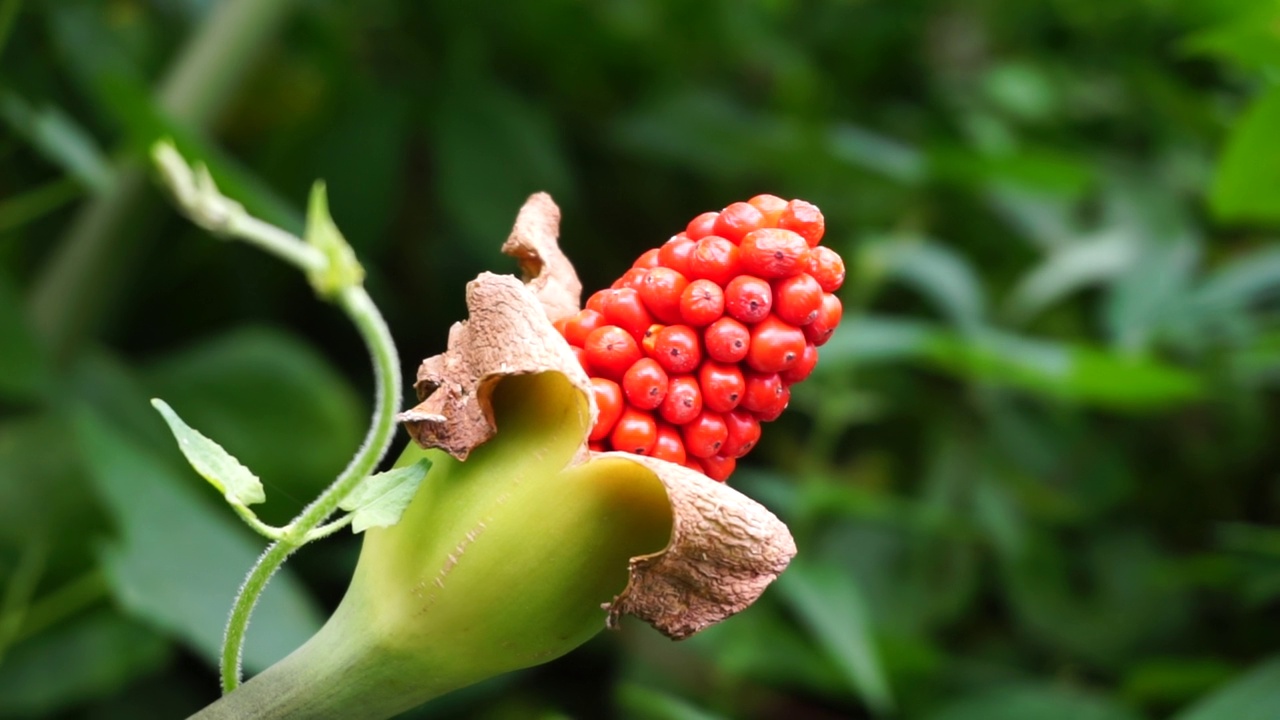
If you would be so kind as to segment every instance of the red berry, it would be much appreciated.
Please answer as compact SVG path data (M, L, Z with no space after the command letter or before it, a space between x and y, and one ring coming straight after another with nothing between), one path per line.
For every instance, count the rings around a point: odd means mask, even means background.
M773 298L770 285L762 279L746 275L740 275L729 282L725 289L726 312L735 319L748 324L756 323L768 316L772 308Z
M789 368L781 372L780 376L784 383L789 385L801 382L811 374L818 361L818 354L817 347L810 342L805 348L799 360Z
M658 423L657 436L655 445L651 452L652 457L668 461L677 464L684 464L687 458L685 447L679 432L671 425L664 423Z
M799 359L805 348L805 334L798 328L785 322L772 314L752 328L751 340L746 362L749 367L758 372L767 373L780 372L792 366Z
M627 400L631 405L643 410L652 410L660 405L667 391L668 375L657 362L650 358L642 358L634 363L623 376L622 387Z
M706 475L713 480L720 482L726 481L732 474L736 466L736 460L732 457L727 457L723 455L718 455L708 458L701 459L702 466Z
M791 200L778 218L778 227L794 231L804 238L808 246L813 247L819 244L824 234L825 226L825 220L820 210L814 205L803 200Z
M761 374L749 374L745 375L745 388L740 407L758 415L769 412L781 400L785 391L785 386L777 373Z
M814 277L825 292L832 293L836 291L843 285L846 275L845 265L838 253L828 247L820 246L811 249L806 264L806 272Z
M584 345L586 338L592 331L609 323L605 321L603 314L591 309L585 309L567 319L566 319L562 333L565 338L571 345L580 347Z
M591 381L593 395L598 411L597 420L589 435L589 441L599 441L607 437L622 414L624 403L622 390L618 384L605 378L593 377Z
M656 340L657 334L666 326L661 324L652 324L646 331L641 340L641 347L644 355L651 358L656 357Z
M638 339L642 338L645 332L653 322L653 318L641 299L640 294L636 289L627 287L611 290L606 294L602 313L607 323L621 327ZM640 271L647 275L648 271Z
M745 325L731 317L722 317L708 326L704 332L704 346L707 356L718 362L727 363L736 363L745 358L748 352L750 340L750 332Z
M659 413L664 420L674 425L682 425L697 417L702 410L703 404L700 386L695 377L687 376L674 377L669 380L667 393L659 409Z
M642 281L647 271L646 269L633 267L611 285L611 289L622 289L624 288L637 289Z
M804 272L787 278L775 281L772 287L774 300L773 312L781 319L795 326L807 325L816 319L823 300L823 291L817 280Z
M782 382L780 392L774 403L756 414L757 419L763 422L771 422L777 419L788 406L791 392L789 386Z
M762 227L777 227L780 216L787 206L787 201L774 195L768 194L762 194L751 198L748 202L762 213L763 217Z
M680 307L681 295L690 282L680 272L666 267L657 267L650 269L639 289L640 297L652 315L664 324L676 323L681 321Z
M642 455L648 455L655 445L657 438L657 426L652 414L628 407L622 413L610 436L610 442L615 450Z
M804 334L808 340L816 346L820 346L826 343L834 332L842 317L842 305L838 297L829 293L824 295L821 307L816 320L803 328Z
M725 238L735 243L740 242L745 235L754 230L764 227L765 221L763 213L753 205L743 202L735 202L726 207L719 215L714 226L715 234Z
M589 366L601 376L614 380L620 380L631 365L641 358L640 349L634 337L624 329L614 325L606 325L591 332L587 337L584 346Z
M660 251L657 247L643 252L633 265L633 268L648 269L654 268L660 266Z
M585 350L581 347L575 346L571 346L571 350L573 351L575 357L578 361L580 366L586 371L589 376L593 376L596 374L591 367Z
M723 316L725 303L724 292L720 286L710 280L700 279L688 284L681 296L679 304L679 315L685 324L695 327L702 327L708 325Z
M669 325L662 328L656 335L654 341L654 358L671 374L689 373L696 369L701 360L700 338L694 330L684 325Z
M685 467L704 475L706 474L705 469L699 459L689 456L688 455L684 463Z
M700 458L707 458L718 454L727 437L728 431L723 417L717 413L705 410L681 428L687 454Z
M770 228L764 228L749 233L740 244L738 259L743 272L767 279L788 277L803 269L807 260L808 246L804 238L790 230Z
M706 212L697 216L692 220L688 224L685 231L688 237L696 241L709 235L714 234L714 230L719 213L713 212Z
M588 447L590 451L597 452L604 452L608 451L608 449L603 442L599 441L588 441Z
M702 391L704 406L713 411L722 413L731 411L739 405L745 388L745 381L741 370L735 365L712 362L706 362L699 368L698 377Z
M724 418L728 432L727 438L721 450L721 455L736 458L745 456L755 446L761 435L761 427L759 422L750 412L739 410L724 414Z
M706 278L723 287L739 273L739 249L727 239L715 235L702 238L697 242L689 259L687 277L693 280Z
M590 309L603 314L604 300L609 290L601 290L592 294L588 299L584 307L586 309Z
M689 277L689 270L690 258L697 243L682 233L672 238L665 244L659 248L659 256L662 266L675 270L685 276Z

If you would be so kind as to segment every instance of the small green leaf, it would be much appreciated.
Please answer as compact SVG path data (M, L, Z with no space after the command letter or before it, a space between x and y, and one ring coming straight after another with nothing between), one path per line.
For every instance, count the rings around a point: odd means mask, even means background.
M309 273L309 280L318 293L327 297L335 295L343 289L358 285L363 281L364 271L355 256L354 252L334 222L329 212L324 182L317 182L313 186L309 202L305 240L323 254L329 263L322 271Z
M182 641L215 666L220 657L227 611L246 572L261 552L261 542L225 512L200 500L192 486L169 463L120 427L114 418L84 405L75 409L72 426L78 454L85 459L85 471L94 495L106 506L118 536L97 546L100 563L115 600L125 612ZM245 647L244 664L251 671L263 670L293 651L321 627L323 617L318 606L292 569L285 566L275 575L259 599Z
M339 505L341 509L354 513L353 531L359 533L370 527L390 527L397 523L412 500L418 487L431 467L430 459L424 458L412 465L394 469L366 477Z
M152 399L152 404L162 415L173 433L183 454L194 469L222 493L229 503L241 505L260 503L265 500L265 493L261 483L256 476L218 444L189 426L162 400Z

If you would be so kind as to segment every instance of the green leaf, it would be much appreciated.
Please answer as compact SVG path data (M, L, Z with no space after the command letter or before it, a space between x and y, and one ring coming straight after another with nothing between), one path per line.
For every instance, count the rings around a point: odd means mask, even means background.
M688 701L656 689L635 684L626 684L619 687L617 691L618 705L625 717L637 720L718 720L721 716L705 711Z
M1127 353L1145 353L1160 333L1186 314L1185 300L1200 260L1200 243L1190 236L1180 236L1148 243L1119 279L1110 286L1103 312L1107 330L1113 344Z
M1029 684L1004 687L959 700L928 716L928 720L1137 720L1139 716L1126 708L1115 704L1104 697L1071 688Z
M41 350L23 312L21 298L4 271L0 271L0 347L4 347L0 354L0 397L19 400L35 399L50 386L51 378Z
M824 648L844 673L850 688L876 712L886 712L892 709L894 703L872 632L872 622L859 589L851 575L838 567L799 562L792 564L777 582L777 587L792 606L814 641Z
M94 139L70 117L54 106L35 108L13 93L2 93L0 97L0 117L36 147L44 155L87 187L97 192L102 192L110 188L114 178L114 171Z
M848 364L867 364L901 362L920 358L929 343L935 340L942 331L935 325L927 322L903 318L861 314L846 318L827 344L820 349L821 361L814 372L824 374L835 371Z
M919 184L926 176L926 166L923 155L916 149L897 140L847 122L842 122L834 125L827 133L827 146L832 157L847 162L852 165L868 169L905 184Z
M1154 359L1116 354L1084 345L1051 342L989 331L973 339L941 334L926 348L926 359L934 366L962 376L1031 391L1041 395L1101 405L1118 409L1139 409L1183 403L1201 397L1204 387L1197 375Z
M1053 342L987 329L970 335L951 332L928 323L884 316L865 315L850 319L821 350L823 361L815 372L822 374L837 371L847 363L915 362L965 379L1025 390L1040 395L1113 408L1137 410L1184 403L1199 398L1205 390L1198 375L1152 358L1117 354L1083 344Z
M237 457L267 481L271 489L269 501L256 510L265 521L283 525L292 518L342 470L359 445L368 415L349 381L315 349L291 334L271 328L247 327L209 338L169 355L146 369L142 378L144 393L139 400L155 395L184 410L185 420L234 449ZM146 411L150 427L163 434L163 427L143 403L131 401ZM102 382L97 378L86 378L82 392L100 392ZM120 414L129 408L123 397L112 406ZM164 447L172 443L161 435Z
M1021 279L1011 294L1007 303L1008 315L1020 321L1025 321L1047 307L1082 288L1108 280L1128 268L1137 259L1138 249L1130 235L1110 231L1086 238L1081 238L1054 251L1037 267Z
M1250 304L1267 298L1268 292L1274 298L1280 288L1280 247L1266 247L1239 257L1217 268L1194 293L1191 303L1199 310L1214 313L1239 312L1247 309Z
M162 400L154 399L150 402L161 414L170 428L183 454L194 469L223 494L227 501L232 504L247 505L264 502L265 494L260 479L218 444L189 426Z
M1275 29L1280 19L1280 3L1275 0L1253 0L1231 16L1227 21L1197 33L1183 41L1182 48L1187 53L1214 56L1229 61L1249 71L1269 70L1280 66L1280 35Z
M227 614L237 589L261 550L229 512L215 510L203 501L175 469L149 452L92 409L81 407L74 414L72 427L93 486L114 517L120 538L101 547L101 561L114 595L124 609L187 642L213 666L218 664ZM245 664L254 671L266 668L300 645L320 628L320 609L287 567L275 575L257 606L245 650Z
M424 458L411 465L368 476L347 495L338 506L342 509L355 514L352 524L354 532L359 533L370 527L389 527L397 523L412 500L417 489L431 466L430 459Z
M862 248L858 263L859 271L873 282L883 276L903 282L932 301L937 309L955 325L967 329L979 327L983 322L985 311L985 299L981 284L972 267L963 257L949 247L933 241L919 238L894 238L866 243Z
M1236 679L1176 716L1173 720L1274 720L1280 707L1280 657L1256 666Z
M1280 135L1274 131L1280 124L1280 87L1271 87L1258 98L1235 124L1220 158L1210 195L1210 207L1220 219L1231 221L1274 223L1280 221L1280 143Z
M356 258L353 250L335 224L329 212L324 182L317 182L313 185L308 206L307 223L304 239L323 254L329 264L321 271L307 274L314 289L323 296L330 297L349 287L358 286L364 279L364 270Z
M71 621L17 645L0 666L0 716L48 716L77 704L116 693L132 679L161 667L170 655L170 647L165 638L147 627L110 611L103 610Z

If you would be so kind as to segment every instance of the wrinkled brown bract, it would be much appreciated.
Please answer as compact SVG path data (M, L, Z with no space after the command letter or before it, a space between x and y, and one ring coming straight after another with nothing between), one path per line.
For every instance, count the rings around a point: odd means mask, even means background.
M560 372L591 399L589 380L561 336L554 329L550 320L577 312L582 287L573 268L557 246L559 211L548 195L539 192L527 201L503 250L519 259L527 286L513 277L484 273L467 285L468 320L452 327L446 353L423 361L415 387L422 403L399 416L413 438L425 447L440 448L461 459L496 433L490 401L493 388L504 376L551 371ZM673 639L683 639L749 606L788 564L797 550L788 529L776 516L750 498L693 470L660 460L623 453L607 453L639 463L653 471L665 487L674 513L670 544L660 552L631 559L629 584L614 601L605 605L610 628L626 613L639 617ZM587 451L584 430L583 447L573 462L588 462L600 454ZM589 428L597 412L592 399L590 420L582 425Z

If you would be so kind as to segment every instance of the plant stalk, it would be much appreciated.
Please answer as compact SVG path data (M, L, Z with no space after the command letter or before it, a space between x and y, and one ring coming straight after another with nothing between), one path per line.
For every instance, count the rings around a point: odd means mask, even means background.
M377 389L372 423L360 450L336 480L289 524L284 538L272 544L251 571L234 603L225 635L221 668L222 686L225 693L229 693L241 685L240 671L244 639L252 611L266 583L292 552L308 541L308 535L336 510L339 504L362 479L371 474L391 443L402 390L398 354L389 330L372 300L361 285L344 289L338 297L338 303L355 324L372 357Z
M120 162L111 189L91 200L80 210L32 289L29 307L30 319L56 362L64 362L73 356L80 342L93 333L103 311L132 274L138 260L132 247L143 233L127 233L122 230L146 197L147 178L143 163L133 158ZM227 0L217 5L184 50L156 92L156 102L161 111L197 132L207 128L233 96L262 47L272 37L298 0Z

